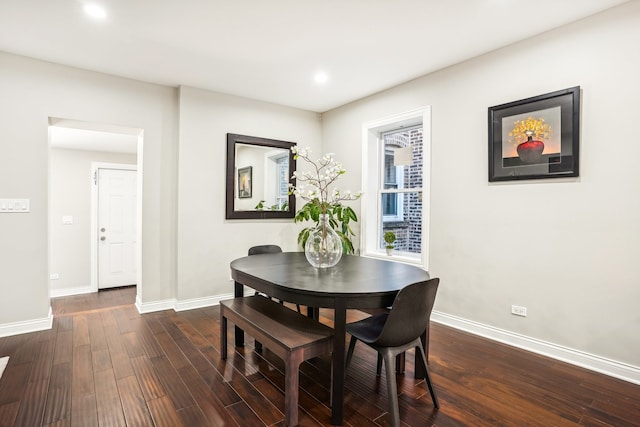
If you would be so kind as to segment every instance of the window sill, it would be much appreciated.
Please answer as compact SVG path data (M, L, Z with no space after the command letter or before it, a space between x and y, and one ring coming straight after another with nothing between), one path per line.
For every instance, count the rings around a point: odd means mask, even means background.
M415 265L425 269L425 267L422 263L422 260L420 256L410 255L400 252L394 252L393 255L387 255L386 252L378 251L380 252L367 252L361 255L364 257L379 259L413 265Z

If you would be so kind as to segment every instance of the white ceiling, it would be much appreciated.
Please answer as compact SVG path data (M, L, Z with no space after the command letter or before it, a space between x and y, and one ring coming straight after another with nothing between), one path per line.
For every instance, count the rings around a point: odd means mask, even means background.
M133 154L137 153L137 136L107 132L82 129L50 126L50 145L55 148L95 151L109 152Z
M623 3L625 0L278 0L94 0L107 10L107 18L100 22L85 15L81 7L92 0L0 0L0 50L53 62L164 85L185 85L322 112L415 78ZM324 85L314 84L313 75L321 69L330 77Z
M51 118L49 129L49 140L51 147L55 148L81 150L109 152L133 154L137 153L138 141L138 137L142 135L142 129L130 128L107 124L86 122L69 119Z

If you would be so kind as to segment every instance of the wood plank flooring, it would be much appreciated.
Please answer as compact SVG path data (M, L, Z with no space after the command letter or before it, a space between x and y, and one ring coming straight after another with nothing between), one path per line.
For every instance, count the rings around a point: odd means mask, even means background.
M135 288L122 288L86 295L53 299L54 321L52 330L0 338L0 357L11 356L0 382L0 427L63 426L186 426L284 426L283 362L265 349L261 354L254 352L251 337L244 348L229 347L229 360L221 361L219 353L219 310L215 307L180 312L166 311L140 315L134 306ZM408 356L406 374L397 376L401 419L405 426L640 426L640 386L635 385L471 335L434 323L431 328L430 371L442 408L435 411L424 383L413 379L413 355ZM345 402L345 426L390 426L385 378L375 376L375 353L365 346L358 345L346 379ZM300 426L327 426L330 422L329 398L330 360L328 356L310 360L301 366ZM331 325L331 312L321 310L322 321ZM363 313L351 311L348 321L364 317Z

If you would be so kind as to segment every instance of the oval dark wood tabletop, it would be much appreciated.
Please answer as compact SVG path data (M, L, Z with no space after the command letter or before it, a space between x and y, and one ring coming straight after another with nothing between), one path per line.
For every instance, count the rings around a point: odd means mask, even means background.
M428 272L416 266L384 260L348 255L344 255L341 260L334 268L318 269L311 266L302 252L283 253L248 256L231 261L232 277L238 282L261 291L273 291L288 296L287 301L305 303L296 299L308 300L305 296L315 300L316 306L331 307L330 299L339 298L355 300L385 296L394 296L401 289L410 284L430 279Z

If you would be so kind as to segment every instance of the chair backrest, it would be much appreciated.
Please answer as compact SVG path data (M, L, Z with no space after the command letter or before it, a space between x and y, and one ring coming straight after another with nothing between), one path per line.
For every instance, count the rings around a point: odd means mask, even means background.
M394 347L403 345L409 343L417 338L424 332L429 321L434 304L439 283L439 278L434 278L427 281L417 283L407 286L399 291L395 299L384 326L378 338L374 344L385 347Z
M281 253L282 249L277 245L261 245L252 247L247 251L249 256L253 255L273 253Z

